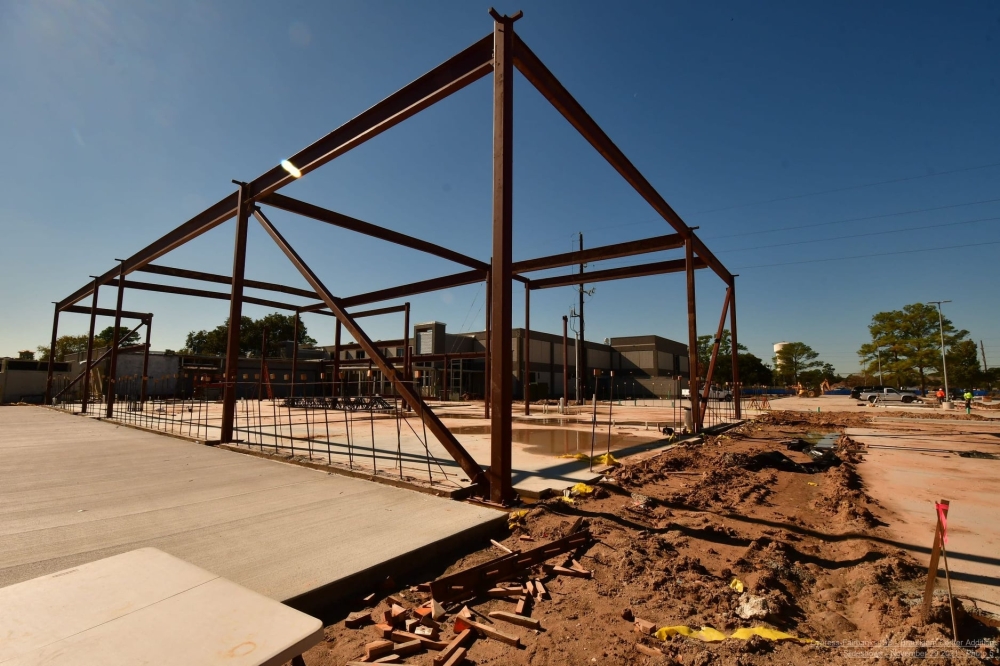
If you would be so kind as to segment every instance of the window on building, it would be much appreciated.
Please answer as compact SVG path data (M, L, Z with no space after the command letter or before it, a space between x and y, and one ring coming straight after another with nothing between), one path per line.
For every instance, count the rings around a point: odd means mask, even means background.
M255 373L254 375L254 379L260 379L260 375L259 373Z
M355 355L356 360L357 359L362 359L366 357L364 351L362 350L358 350Z
M300 375L300 381L306 381L307 377L307 375L303 373L301 374Z
M398 346L395 350L395 356L398 357L403 357L404 355L404 348Z
M249 378L248 374L246 373L243 374L243 379L245 380Z

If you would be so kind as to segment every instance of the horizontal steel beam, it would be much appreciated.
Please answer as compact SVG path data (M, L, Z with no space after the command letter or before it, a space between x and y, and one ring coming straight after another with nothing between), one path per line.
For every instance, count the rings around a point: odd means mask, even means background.
M139 272L156 274L228 285L232 284L232 278L229 276L151 264L135 269ZM315 292L305 289L271 283L252 280L244 280L244 287L279 292L309 298L316 298Z
M347 122L291 157L289 161L303 174L310 172L360 144L380 134L413 115L492 72L493 35L489 34L461 52ZM238 195L234 192L125 260L123 269L127 274L237 215ZM279 165L274 167L247 185L253 200L280 189L295 178ZM60 311L91 294L95 286L92 281L58 303ZM102 286L118 275L121 266L117 265L99 277L98 281Z
M598 247L580 251L575 251L533 259L514 262L511 267L515 273L529 272L598 261L681 248L684 244L684 238L679 234L672 234L650 238Z
M685 239L694 236L690 228L648 181L544 64L519 37L514 35L514 64L526 78L654 209L666 221ZM697 240L694 244L695 251L727 284L731 274L701 241Z
M665 274L685 271L685 259L680 259L633 266L574 274L537 280L532 281L532 289L542 289L567 286L593 283L605 281ZM706 263L700 259L695 259L695 269L706 268Z
M475 269L488 270L489 264L476 259L429 242L376 225L318 206L275 193L262 198L258 202L283 210L307 217L358 233L437 256Z
M407 307L406 303L402 305L392 306L383 308L357 312L350 312L349 314L355 319L374 316L397 313L398 312L404 312Z
M143 313L127 311L121 311L121 318L145 320L153 317L152 313ZM71 306L64 309L62 312L91 315L91 307L75 306ZM95 311L98 316L105 316L114 317L116 314L116 310L99 308Z
M478 352L460 352L445 354L433 354L415 355L411 356L411 363L436 362L450 360L485 358L485 350Z
M385 289L339 299L342 307L352 307L441 290L449 288L482 282L485 280L485 272L473 270ZM315 303L300 308L300 312L316 312L327 307L326 303Z
M397 340L381 340L373 341L377 347L382 348L398 347L403 346L404 340L401 339ZM344 343L339 346L341 351L361 350L365 348L359 343Z
M157 284L129 280L125 282L126 289L157 292L228 301L232 298L230 293L219 292ZM242 300L246 303L270 307L281 310L295 311L300 309L295 305L247 296L244 296ZM118 279L112 279L107 285L117 287ZM319 312L318 314L332 315L332 313Z

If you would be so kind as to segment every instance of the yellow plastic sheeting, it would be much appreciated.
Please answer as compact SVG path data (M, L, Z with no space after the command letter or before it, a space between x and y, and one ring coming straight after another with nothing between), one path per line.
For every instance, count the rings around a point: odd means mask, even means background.
M802 643L812 643L812 639L798 637L781 631L765 627L756 627L752 628L741 628L733 632L729 637L741 640L747 640L753 636L756 635L769 640L779 641L784 640L793 640Z
M600 464L610 466L618 466L621 464L610 452L605 454L601 455L594 458L594 462Z
M567 504L574 504L574 498L565 496L561 496L560 495L559 500Z
M510 512L508 516L508 528L512 529L516 526L524 524L526 515L528 514L528 509L519 510Z
M571 487L571 492L573 495L586 496L593 494L595 488L586 484L582 483L578 483Z
M792 640L801 643L807 643L814 642L810 639L797 637L774 629L764 627L742 628L738 629L728 636L722 632L710 627L703 627L699 630L683 625L661 627L654 635L658 640L664 641L672 636L677 635L693 638L706 642L718 642L731 638L741 640L747 640L755 635L773 641Z
M589 461L590 457L583 453L575 453L573 454L566 454L559 456L560 458L573 459L584 461Z
M744 583L737 578L733 578L729 586L729 587L737 592L742 593L744 590Z

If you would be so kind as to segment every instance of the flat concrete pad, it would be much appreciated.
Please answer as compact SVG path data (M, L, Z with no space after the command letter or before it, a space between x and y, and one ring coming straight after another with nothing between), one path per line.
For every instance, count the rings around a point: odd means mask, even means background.
M897 542L926 566L933 541L936 520L935 501L947 498L951 503L948 518L948 553L953 592L991 603L990 611L1000 607L1000 527L995 519L1000 488L996 480L1000 472L1000 423L975 421L913 421L902 422L879 423L879 428L847 428L846 435L868 446L864 461L858 468L870 495L894 515L888 529ZM938 589L944 589L944 571L942 562ZM996 458L963 457L973 452Z
M309 609L325 594L337 595L353 584L371 584L380 564L406 564L405 555L419 552L424 559L461 542L485 537L506 517L503 513L433 496L249 456L35 407L2 407L0 411L0 546L0 587L146 546L153 546L271 598Z

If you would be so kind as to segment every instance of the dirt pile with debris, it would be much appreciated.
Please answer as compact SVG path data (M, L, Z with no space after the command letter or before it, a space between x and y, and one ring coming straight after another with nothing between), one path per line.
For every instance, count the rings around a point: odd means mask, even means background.
M477 664L811 664L855 664L859 658L903 661L946 651L950 663L983 663L999 634L960 609L957 615L963 640L984 640L987 647L967 650L950 647L951 620L946 602L936 598L929 621L923 619L921 604L926 571L903 552L882 542L880 507L869 498L855 468L862 446L843 435L843 427L858 424L853 413L845 424L835 414L777 412L699 444L678 445L642 460L626 460L591 490L540 502L512 516L509 535L497 544L454 561L443 573L447 577L487 563L494 569L510 550L522 553L586 529L592 537L586 545L525 569L502 584L512 590L487 592L448 606L437 638L442 644L454 640L469 620L476 623L461 658ZM383 638L374 624L351 630L341 622L327 627L327 642L306 654L309 665L340 665L363 656L367 644ZM790 444L819 430L836 437L833 448L819 451ZM405 590L407 614L429 602L429 586ZM394 601L385 596L368 612L376 620L392 614ZM440 663L431 656L405 657L405 663ZM493 637L481 626L517 639L517 644ZM531 619L514 625L506 615L521 613ZM545 599L527 585L543 584Z

